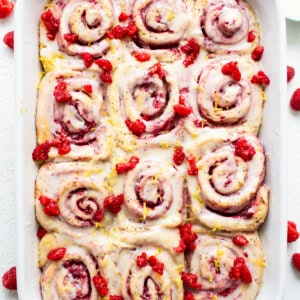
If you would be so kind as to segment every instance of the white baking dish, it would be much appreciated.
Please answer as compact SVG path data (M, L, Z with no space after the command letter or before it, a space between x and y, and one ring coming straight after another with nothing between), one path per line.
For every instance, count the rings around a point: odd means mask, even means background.
M264 282L257 300L278 300L282 298L285 278L286 244L286 143L286 118L287 106L285 96L286 96L285 29L284 17L280 14L279 0L248 0L254 8L260 21L263 33L263 39L262 43L265 47L265 53L263 59L264 69L270 77L272 83L268 89L268 99L265 105L263 126L260 133L260 137L270 158L267 164L267 170L266 183L271 187L272 193L270 211L266 222L260 231L267 259L267 264L264 275ZM36 237L36 225L34 209L34 184L37 168L31 158L31 154L36 144L35 127L36 90L39 79L40 65L38 58L38 28L39 18L44 5L44 1L38 0L18 0L15 18L16 24L15 44L16 80L17 87L16 96L16 140L16 165L17 175L16 179L17 199L18 237L18 287L19 299L36 300L40 299L39 277L40 273L37 262L37 249L38 241Z

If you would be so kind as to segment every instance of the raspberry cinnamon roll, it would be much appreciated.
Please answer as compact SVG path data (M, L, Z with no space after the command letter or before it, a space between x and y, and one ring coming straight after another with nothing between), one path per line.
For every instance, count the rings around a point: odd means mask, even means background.
M132 18L138 28L137 35L129 46L132 51L143 53L147 53L162 61L172 62L180 57L180 52L176 49L182 40L183 41L191 19L191 11L192 5L191 1L187 0L133 0L131 6L131 12Z
M241 1L229 0L210 0L206 1L202 0L197 0L194 9L193 25L191 31L191 35L195 37L199 40L201 46L213 53L227 54L231 52L237 52L242 53L249 52L259 43L260 37L260 29L255 14L250 5L242 0Z
M109 102L109 114L113 121L113 124L119 135L120 146L124 148L130 148L130 144L138 143L139 140L143 144L160 136L165 135L171 131L178 132L180 125L179 119L174 109L174 105L178 104L179 98L178 78L176 70L159 63L154 64L152 63L141 64L123 64L115 74L113 82L108 88Z
M212 127L221 126L240 126L249 132L257 134L262 121L262 116L264 97L263 91L260 86L251 83L252 76L257 73L257 67L253 62L242 57L234 56L230 57L215 59L206 64L201 71L195 84L194 93L196 100L194 106L195 116L199 119Z
M44 164L40 169L36 181L36 187L35 194L36 200L35 204L37 220L47 232L58 232L67 234L71 236L81 237L89 234L95 230L95 225L100 223L104 226L111 226L114 217L109 211L105 211L104 202L106 197L110 195L106 184L110 171L110 165L107 163L96 163L98 164L79 162L74 162L70 163L50 163Z
M123 1L106 1L97 1L93 0L89 1L79 0L54 0L41 15L40 28L40 56L46 72L59 68L65 68L77 70L82 70L86 68L97 69L97 65L93 64L93 59L104 57L114 62L118 63L121 57L121 53L120 49L122 45L118 40L110 40L107 36L107 31L111 29L116 21L118 16L123 8L125 7ZM84 58L88 55L90 63Z
M187 182L191 200L192 211L198 221L203 225L215 230L234 231L252 231L257 229L264 221L268 210L269 194L269 188L263 184L265 173L265 157L262 145L255 136L246 134L240 135L222 130L215 130L204 137L198 139L187 151L187 156L190 162L193 162L189 168Z
M178 169L166 160L160 150L161 159L157 158L155 159L147 158L141 159L137 166L126 174L123 185L124 199L124 205L122 210L118 215L118 223L121 228L127 230L145 229L149 230L150 227L157 225L168 228L175 228L183 221L183 209L185 201L184 196L184 181L183 176ZM155 150L152 149L152 158Z
M265 260L261 243L258 234L254 233L249 234L241 233L238 235L210 235L200 233L198 237L194 251L187 254L185 273L197 275L198 289L194 288L185 283L186 293L192 294L195 300L230 299L240 299L255 300L262 282L263 271L265 264ZM183 279L187 278L189 277L184 274ZM238 244L238 240L244 242ZM194 226L193 231L197 230Z
M49 72L43 79L40 85L38 97L36 121L38 143L49 150L44 160L48 158L75 159L75 160L106 159L110 153L113 141L113 134L109 126L104 117L105 115L102 92L99 82L95 77L96 73L84 73L73 71L69 71L59 72ZM64 145L69 147L63 147Z

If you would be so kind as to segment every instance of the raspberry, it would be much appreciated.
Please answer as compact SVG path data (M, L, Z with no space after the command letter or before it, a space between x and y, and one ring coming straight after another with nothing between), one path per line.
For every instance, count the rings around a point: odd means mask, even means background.
M173 106L174 111L180 116L185 117L189 115L192 111L191 107L186 106L181 104L177 104Z
M295 74L295 69L293 67L289 66L287 66L287 82L289 82L294 78Z
M239 64L235 61L232 61L228 63L224 65L223 64L222 70L221 70L224 75L229 75L236 81L240 81L241 79L241 74L239 70L237 64Z
M136 60L142 62L149 61L151 59L151 55L147 53L143 53L139 52L138 53L134 53L134 56Z
M7 272L6 271L2 277L2 283L5 288L11 290L16 290L17 288L17 282L16 271L16 267L12 267Z
M130 36L130 37L135 35L136 34L138 30L136 25L135 22L131 22L128 26L127 28L128 32L128 36Z
M292 258L292 262L295 267L299 272L300 270L300 253L297 253L293 254Z
M108 289L107 281L106 281L104 277L100 276L94 276L92 280L97 291L100 296L103 297L107 295L109 290Z
M59 208L56 203L52 202L50 202L50 203L44 206L44 211L45 215L52 216L59 216L60 212Z
M32 159L35 161L41 161L46 160L48 159L48 155L50 151L50 146L48 142L46 142L37 146L36 147L33 151L32 155Z
M103 218L105 213L104 209L98 209L95 213L93 218L95 222L101 222Z
M252 51L251 56L253 60L258 61L260 60L262 56L264 51L264 47L262 46L258 46Z
M291 108L297 111L300 111L300 88L299 88L295 90L290 100L290 104Z
M244 263L241 269L241 280L243 283L250 284L252 281L252 276L246 264Z
M197 283L198 279L197 275L195 274L182 272L181 274L181 278L184 283L190 288L197 289L195 290L200 290L202 287L200 283Z
M178 166L182 164L185 158L185 155L183 151L183 147L179 146L180 147L176 147L173 154L173 161L177 166L178 164Z
M251 31L248 33L247 42L253 42L256 38L256 36L254 32L252 31Z
M58 154L60 155L64 155L70 152L71 150L70 141L68 140L63 140L62 143L62 145L58 147Z
M146 125L139 119L138 119L135 121L131 121L130 119L126 119L125 122L129 130L134 134L138 136L139 136L144 133L146 129Z
M54 40L57 32L58 32L60 23L59 19L55 18L51 10L49 8L48 10L44 12L41 16L41 20L42 20L45 26L47 31L47 35L48 39L53 40Z
M48 253L47 258L50 260L56 261L62 259L64 257L66 252L66 248L64 247L59 248L53 249Z
M13 2L6 0L0 0L0 18L2 19L8 17L12 12L14 8L14 2Z
M195 38L190 38L188 42L184 45L180 47L181 51L186 55L186 59L183 61L183 65L186 67L194 63L194 62L197 58L199 55L200 51L200 47Z
M112 79L111 73L106 71L105 71L99 75L100 79L104 82L111 84L113 80Z
M72 101L72 97L68 91L67 90L67 83L64 81L60 81L55 87L53 94L56 101L59 102L68 102Z
M260 69L257 74L252 77L251 82L255 84L266 85L270 84L270 80L266 74L262 71Z
M51 202L54 202L54 200L46 196L42 195L40 197L39 195L39 200L42 206L46 206L47 205Z
M184 300L195 300L194 295L191 293L186 293L184 297Z
M9 48L14 49L14 31L9 31L11 32L6 33L3 39L3 41Z
M197 238L197 234L193 232L192 231L192 224L183 224L179 226L180 235L181 239L184 243L186 247L186 250L194 250L196 246L195 243L195 242Z
M155 256L150 256L148 260L149 264L152 268L152 270L156 272L161 275L163 275L164 268L164 264L158 260Z
M290 243L295 241L299 238L299 234L297 230L297 227L295 223L291 221L288 221L287 236L287 242Z
M129 162L116 164L116 170L118 174L120 174L128 171L134 168L139 162L139 158L138 158L134 156L130 158Z
M148 265L147 256L145 252L144 251L141 255L137 256L137 258L136 262L137 266L141 268L146 266Z
M236 281L240 279L241 278L242 268L245 263L245 262L243 258L237 258L234 260L234 264L229 273L229 277L234 281Z
M94 61L103 71L107 71L108 72L112 71L113 67L110 61L105 59L98 59Z
M81 57L83 60L86 67L87 68L88 68L93 64L94 60L94 58L92 54L88 53L81 53Z
M47 232L44 228L40 227L39 227L37 231L37 237L40 239L42 239Z
M112 212L112 213L116 214L120 212L122 204L124 203L124 195L122 194L115 196L107 196L104 200L104 208L106 208Z
M68 44L76 43L77 42L79 37L77 36L79 35L70 33L68 34L64 34L64 36L63 36L65 40L66 40Z
M131 22L128 26L121 27L123 26L118 25L111 30L112 31L107 31L107 36L111 39L119 39L121 40L131 36L135 35L138 29L137 28L135 22Z
M245 138L240 138L234 143L235 147L235 155L240 157L246 162L251 160L256 153L255 148L251 145L248 142Z
M108 296L111 297L108 299L113 300L124 300L123 296L113 295Z
M240 246L245 246L250 242L242 235L239 235L235 236L232 240L235 245Z
M183 253L186 249L186 245L184 241L182 240L180 240L180 242L178 246L172 249L176 252L179 253Z
M84 91L89 94L91 94L93 92L92 85L88 84L87 84L83 86Z
M126 21L127 20L129 16L124 12L121 12L118 18L119 21L122 22Z
M164 75L164 71L162 67L161 63L157 63L155 64L151 67L149 69L149 75L151 76L157 74L160 79L162 79Z
M189 175L193 176L198 175L198 168L196 164L196 158L191 155L192 156L187 157L187 160L189 164L189 167L187 171L188 171L188 175Z

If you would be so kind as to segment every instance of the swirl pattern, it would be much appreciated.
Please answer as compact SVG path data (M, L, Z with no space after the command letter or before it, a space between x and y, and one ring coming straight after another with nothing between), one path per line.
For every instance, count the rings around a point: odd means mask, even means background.
M210 228L215 228L228 231L240 231L238 230L251 231L256 230L264 220L268 209L269 189L264 185L262 185L265 173L265 158L262 146L254 135L245 135L241 136L233 134L231 135L224 131L216 132L211 138L200 140L195 144L191 153L199 157L197 163L198 173L197 177L193 176L188 176L188 187L192 203L192 210L199 222L204 225ZM237 151L237 141L244 141L245 151L253 151L249 158L245 157Z
M262 274L265 264L265 260L260 239L256 233L250 234L243 234L243 237L247 239L248 245L241 247L233 244L231 236L213 235L199 234L196 243L196 247L194 251L188 255L187 271L198 276L198 281L201 285L201 290L190 290L196 300L204 300L217 298L220 299L255 299L262 281ZM246 284L241 280L234 277L232 271L236 259L243 259L250 274ZM195 227L193 230L197 230Z
M41 144L54 139L58 139L62 136L66 137L71 144L71 151L64 155L64 159L93 159L91 158L105 159L109 155L113 140L113 136L110 127L102 116L105 115L103 104L102 92L99 88L99 82L94 79L94 74L90 73L83 76L80 72L67 71L65 72L52 72L47 74L43 79L40 85L39 92L37 110L37 127L38 143ZM51 159L59 156L55 148L51 148L49 155Z
M220 1L212 0L207 1L199 0L195 3L194 14L194 29L191 30L193 36L198 36L200 44L210 52L224 54L230 52L250 52L259 42L259 31L255 15L251 7L245 1L225 0ZM252 32L256 37L255 41L251 43L247 41L249 32Z

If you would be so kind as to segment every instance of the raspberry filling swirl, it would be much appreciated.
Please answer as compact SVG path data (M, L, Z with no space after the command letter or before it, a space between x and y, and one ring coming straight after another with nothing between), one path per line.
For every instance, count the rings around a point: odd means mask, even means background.
M108 196L108 192L103 188L92 183L92 182L82 180L74 182L69 182L63 186L62 190L61 190L58 203L60 211L60 215L59 218L61 218L70 225L77 227L86 227L93 226L97 220L95 220L96 213L102 210L104 215L104 208L103 203L106 196Z
M262 273L265 262L261 244L257 234L248 234L244 235L250 243L244 247L233 245L231 236L218 236L203 234L199 234L196 243L196 247L194 251L188 254L187 259L187 271L197 276L198 282L201 286L200 290L188 288L195 298L201 300L214 299L216 296L221 299L254 299L259 289L259 285L262 279ZM243 262L245 271L240 268L240 270L234 270L237 259ZM253 264L254 260L257 264Z
M107 42L105 39L107 30L111 29L114 21L113 6L111 1L93 1L72 0L67 3L61 14L59 31L57 37L58 43L61 51L68 53L70 55L75 55L87 52L96 57L104 53L109 47Z
M134 169L128 173L125 179L124 186L125 206L134 217L134 219L148 221L160 219L161 222L169 222L170 214L172 218L172 222L168 225L174 227L181 223L181 215L183 203L183 179L174 167L161 161L152 161L148 160L141 163ZM164 215L165 219L162 218Z
M155 49L160 48L160 49L165 48L173 47L177 45L183 36L188 24L188 19L186 16L188 9L185 1L181 0L135 0L132 7L132 15L138 29L138 43L142 45L142 47Z
M84 300L90 300L97 299L97 293L90 279L97 273L98 266L95 258L84 249L76 246L67 247L65 257L57 261L49 261L47 265L43 268L43 272L41 278L41 285L42 295L44 299L60 299L73 300L77 299Z

